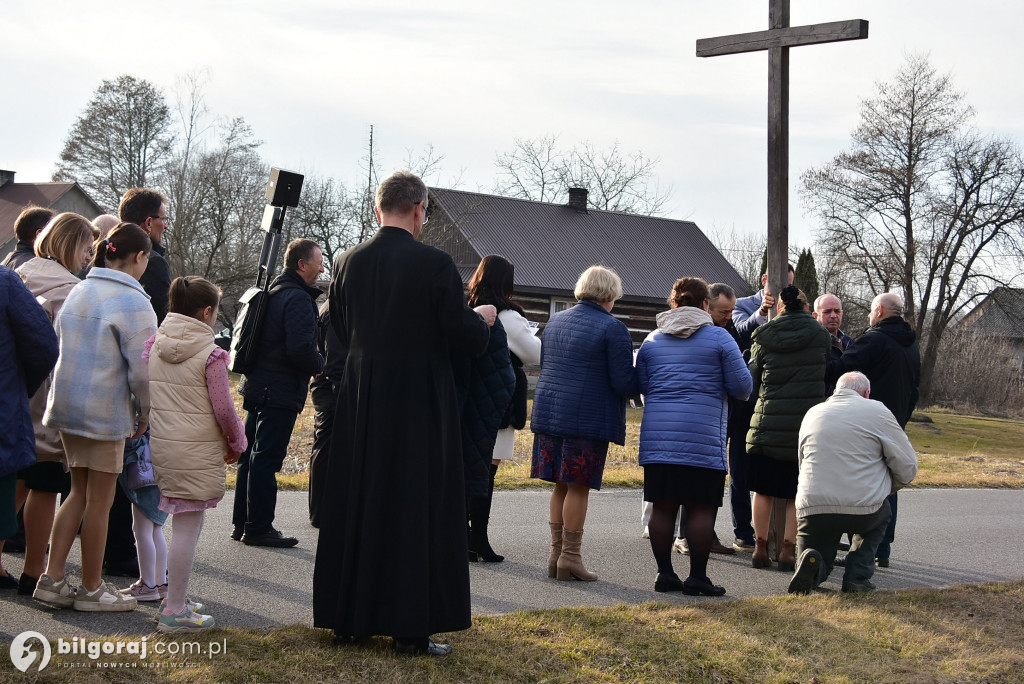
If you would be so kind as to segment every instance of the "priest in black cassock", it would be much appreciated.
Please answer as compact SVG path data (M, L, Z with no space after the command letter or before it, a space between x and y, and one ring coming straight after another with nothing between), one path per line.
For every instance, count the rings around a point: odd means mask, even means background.
M339 387L330 457L326 475L313 584L314 626L334 630L336 644L376 635L393 636L395 651L444 656L451 646L430 642L430 634L468 629L471 620L460 418L451 363L452 354L478 355L485 350L496 313L492 305L469 309L455 263L445 252L417 242L427 215L427 188L417 176L403 170L382 181L376 193L376 212L381 227L374 237L340 255L334 264L329 294L331 324L348 353Z

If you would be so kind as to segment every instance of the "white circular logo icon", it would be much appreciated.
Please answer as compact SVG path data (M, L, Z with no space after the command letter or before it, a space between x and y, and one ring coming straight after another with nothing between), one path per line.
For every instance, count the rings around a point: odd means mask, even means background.
M51 657L51 647L46 637L36 631L27 631L20 634L12 641L9 651L11 660L15 667L22 672L26 672L35 662L41 653L25 644L31 640L36 640L42 643L41 658L37 668L40 672L46 667Z

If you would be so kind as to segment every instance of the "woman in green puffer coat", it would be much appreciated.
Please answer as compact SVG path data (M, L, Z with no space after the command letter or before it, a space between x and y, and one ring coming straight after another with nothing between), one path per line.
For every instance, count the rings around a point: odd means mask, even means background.
M754 383L753 396L757 397L755 410L746 439L747 451L750 456L749 485L753 493L753 523L755 534L755 548L752 558L753 568L771 567L772 562L767 553L767 535L774 498L787 499L785 527L778 560L780 570L793 571L795 562L796 519L795 500L798 477L798 434L803 417L810 408L824 400L824 378L831 345L829 332L808 313L806 296L796 287L790 286L781 291L780 315L755 330L749 366Z

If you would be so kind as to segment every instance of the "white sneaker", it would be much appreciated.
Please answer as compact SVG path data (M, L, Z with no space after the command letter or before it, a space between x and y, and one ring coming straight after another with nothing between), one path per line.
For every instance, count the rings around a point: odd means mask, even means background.
M689 552L687 540L684 538L676 538L673 544L673 549L679 553L685 555L689 555Z
M76 588L68 584L65 578L55 582L48 574L43 574L39 579L32 595L34 599L51 606L61 608L71 607L75 603Z
M197 632L215 627L215 619L211 616L198 613L187 607L182 615L165 615L161 610L157 626L157 631L163 633Z
M151 587L145 584L141 578L127 588L119 591L122 595L134 597L139 602L148 602L157 601L162 598L158 587Z
M123 594L112 584L105 582L101 582L100 586L92 592L88 592L84 586L79 587L73 606L75 610L86 612L123 612L137 609L137 600L132 596Z

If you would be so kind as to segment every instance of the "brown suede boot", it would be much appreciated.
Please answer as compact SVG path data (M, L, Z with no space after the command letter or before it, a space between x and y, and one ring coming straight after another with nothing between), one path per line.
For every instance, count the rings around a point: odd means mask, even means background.
M557 562L562 550L563 523L559 522L549 522L552 541L551 542L551 551L548 561L548 577L555 578L557 574Z
M556 576L558 580L568 580L573 578L585 581L593 581L599 579L597 574L587 571L583 564L580 550L583 536L583 530L571 531L563 529L562 542L562 550L556 565Z
M793 572L795 568L795 543L790 541L783 540L778 557L778 568L780 571Z
M767 540L763 538L755 538L755 548L752 555L752 568L767 568L772 566L772 562L768 554Z

